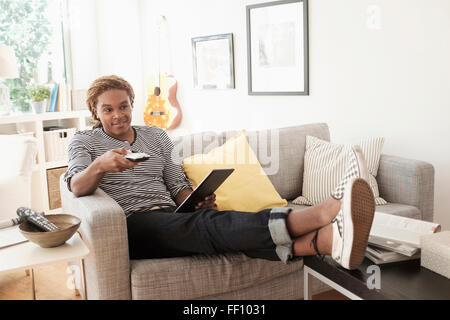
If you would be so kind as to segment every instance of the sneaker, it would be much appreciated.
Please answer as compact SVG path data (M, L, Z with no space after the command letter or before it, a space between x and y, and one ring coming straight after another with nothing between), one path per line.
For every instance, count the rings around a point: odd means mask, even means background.
M341 208L337 216L332 222L333 235L332 250L332 258L345 268L350 270L355 269L360 265L364 258L368 242L369 235L374 216L375 208L375 203L373 193L368 183L364 180L360 178L352 178L348 183L341 202Z
M360 178L365 180L369 183L369 174L365 158L361 149L359 146L353 146L350 151L350 159L344 176L339 184L331 195L335 200L341 200L344 194L345 189L347 184L351 179L356 178Z

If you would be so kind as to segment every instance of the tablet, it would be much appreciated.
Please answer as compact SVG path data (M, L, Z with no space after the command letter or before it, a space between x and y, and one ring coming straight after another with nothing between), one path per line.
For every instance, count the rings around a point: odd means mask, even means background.
M208 196L214 193L218 188L228 177L234 170L233 167L229 169L214 169L208 174L185 200L178 207L175 212L195 212L195 207L198 202L202 201Z

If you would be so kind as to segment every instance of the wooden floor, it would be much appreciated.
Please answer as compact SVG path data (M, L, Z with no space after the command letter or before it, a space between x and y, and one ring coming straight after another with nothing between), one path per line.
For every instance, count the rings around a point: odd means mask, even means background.
M35 290L37 300L79 300L82 298L76 295L74 289L70 289L73 285L71 274L69 271L67 263L58 263L34 268ZM32 292L31 275L27 276L24 270L12 271L0 275L0 300L32 300Z
M68 268L67 263L59 263L34 268L36 300L79 300L82 298L76 295L75 290L70 288L73 286L71 275ZM7 272L0 275L0 300L32 300L32 294L31 275L27 276L24 270ZM334 290L332 290L313 296L314 300L347 300L349 299Z
M343 295L338 292L339 291L334 290L330 290L316 295L313 295L312 299L315 300L350 300L350 299Z

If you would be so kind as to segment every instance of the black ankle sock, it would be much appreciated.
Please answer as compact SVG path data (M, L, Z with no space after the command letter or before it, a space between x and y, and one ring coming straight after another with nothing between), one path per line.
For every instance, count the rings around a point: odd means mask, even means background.
M312 246L313 245L315 252L316 250L316 255L322 259L323 260L325 256L320 254L317 246L317 240L318 234L320 230L321 229L317 229L313 238L311 241Z

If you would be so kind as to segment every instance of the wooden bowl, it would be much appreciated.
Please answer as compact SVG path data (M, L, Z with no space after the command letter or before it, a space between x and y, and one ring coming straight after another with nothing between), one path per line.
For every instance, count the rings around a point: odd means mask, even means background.
M64 244L67 240L71 238L78 228L81 222L80 218L67 214L57 214L53 215L44 215L47 219L57 225L61 229L56 231L51 231L45 232L41 231L31 223L27 221L22 222L19 226L20 231L24 237L30 241L35 243L44 248L56 247Z

